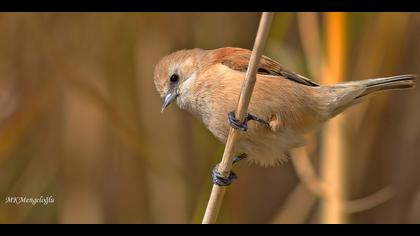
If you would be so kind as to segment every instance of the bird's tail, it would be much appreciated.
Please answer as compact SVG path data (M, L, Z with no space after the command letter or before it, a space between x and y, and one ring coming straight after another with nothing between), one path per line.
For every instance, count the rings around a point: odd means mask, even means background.
M396 76L381 78L377 78L358 81L352 81L338 84L327 87L336 97L333 103L329 104L330 112L331 117L335 116L343 111L347 108L363 101L366 96L379 91L399 89L403 89L412 88L415 86L415 82L418 76L416 75L400 75Z
M415 80L417 79L417 75L400 75L396 76L382 78L380 78L368 79L360 82L366 86L365 90L362 94L355 98L356 100L371 93L379 91L396 89L400 89L413 88L415 85Z

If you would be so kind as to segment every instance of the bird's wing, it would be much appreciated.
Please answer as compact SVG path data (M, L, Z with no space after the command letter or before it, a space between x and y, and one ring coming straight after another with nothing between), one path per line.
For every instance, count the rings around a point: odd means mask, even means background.
M227 48L216 49L214 56L216 63L220 63L232 69L237 71L246 72L251 55L251 51L246 49L238 48L227 47ZM281 76L292 81L305 85L315 87L319 86L318 84L311 80L305 77L295 73L283 69L281 65L277 62L266 56L262 56L258 70L256 74L279 76Z

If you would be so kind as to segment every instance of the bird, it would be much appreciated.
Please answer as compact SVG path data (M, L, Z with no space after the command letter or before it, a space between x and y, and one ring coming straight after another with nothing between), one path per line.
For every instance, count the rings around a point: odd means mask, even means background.
M162 99L161 113L172 103L176 103L178 107L189 112L199 119L220 142L226 143L230 127L241 130L238 141L235 147L235 153L240 153L235 162L245 158L259 165L268 167L282 163L288 159L290 150L306 145L304 135L319 128L323 124L348 108L365 100L374 93L387 90L413 88L418 75L411 74L344 82L330 85L321 85L301 75L287 70L278 62L266 56L262 56L258 66L255 84L244 123L235 119L234 114L252 51L232 46L208 50L197 48L179 50L163 57L156 64L153 78L156 89ZM216 167L213 171L213 181L219 185L228 185L237 176L233 173L227 179L219 174Z

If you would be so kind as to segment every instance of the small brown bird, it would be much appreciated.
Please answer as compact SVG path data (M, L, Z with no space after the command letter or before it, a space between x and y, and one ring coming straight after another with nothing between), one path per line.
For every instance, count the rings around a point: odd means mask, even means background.
M226 143L229 126L247 131L241 133L235 152L246 153L248 159L264 166L270 166L285 160L287 156L287 151L305 144L304 133L315 129L325 122L343 111L347 108L364 100L369 94L383 90L413 88L417 75L406 75L346 82L334 85L322 86L309 79L295 73L286 70L277 62L265 56L260 61L256 82L249 106L247 120L256 120L248 125L239 123L230 112L235 110L250 57L251 51L245 49L228 47L212 50L193 49L177 51L161 59L155 67L154 80L157 90L163 99L162 112L174 100L180 108L188 111L198 117L221 142Z

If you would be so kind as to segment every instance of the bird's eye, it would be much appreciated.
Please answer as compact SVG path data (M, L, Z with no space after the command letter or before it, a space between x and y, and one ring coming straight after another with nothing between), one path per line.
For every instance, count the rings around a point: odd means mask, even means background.
M178 82L179 78L180 77L176 74L174 74L170 77L170 81L173 82Z

